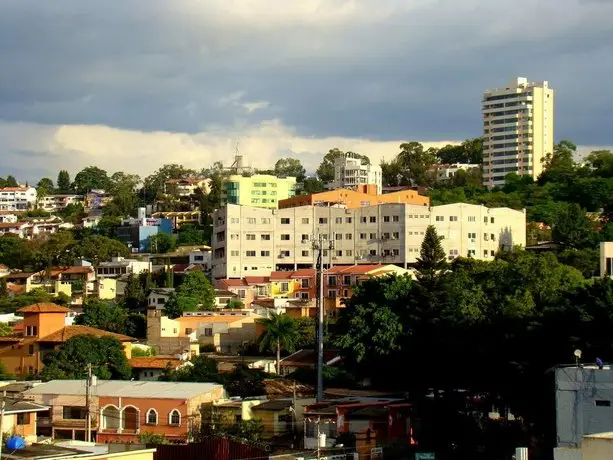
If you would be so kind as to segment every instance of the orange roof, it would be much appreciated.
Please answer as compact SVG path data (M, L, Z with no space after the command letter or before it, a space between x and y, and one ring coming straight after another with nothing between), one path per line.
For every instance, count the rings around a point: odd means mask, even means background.
M16 336L0 336L0 342L6 342L13 343L21 341L23 338L23 337L19 335L20 336L14 335Z
M26 286L25 285L21 285L9 282L8 284L7 282L7 289L10 293L15 294L20 294L25 293Z
M39 303L23 307L16 311L19 313L67 313L71 311L71 310L65 307L60 306L53 303Z
M213 316L205 315L203 316L191 316L176 318L175 320L181 323L191 323L195 322L208 323L214 323L235 322L251 318L253 317L249 316L241 316L243 315L235 316L228 315L220 316Z
M129 360L130 365L132 368L143 369L165 369L169 365L175 368L181 364L181 360L177 358L170 356L156 356L154 357L134 357Z
M0 270L8 270L8 266L4 265L5 264L0 264Z
M293 272L292 273L292 278L312 277L316 275L317 271L316 269L311 268L308 268L304 269L300 269Z
M6 192L13 191L25 191L29 189L31 187L19 186L17 187L5 187L0 189L0 191Z
M62 343L76 336L83 335L92 335L97 337L110 336L114 337L123 342L133 342L137 339L122 334L118 334L87 326L73 325L71 326L66 326L59 330L39 339L38 342L47 342Z
M244 278L245 282L249 285L258 284L264 284L269 282L270 278L266 276L247 276Z
M89 266L72 266L67 268L63 269L62 273L65 274L76 274L89 273L93 273L93 267Z
M234 287L247 286L247 285L245 280L241 278L242 279L224 279L217 281L222 285L228 287Z
M24 222L19 222L17 223L0 223L0 228L19 228L27 224Z
M379 269L384 266L380 264L365 264L363 265L349 265L351 266L343 265L337 265L327 270L326 273L328 275L343 274L366 274L374 270Z
M273 271L275 272L271 272L270 279L271 280L277 280L290 279L292 275L292 271Z

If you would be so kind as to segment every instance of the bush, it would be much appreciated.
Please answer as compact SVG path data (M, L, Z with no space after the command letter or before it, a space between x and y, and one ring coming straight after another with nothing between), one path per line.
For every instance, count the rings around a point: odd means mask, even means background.
M200 353L213 353L217 351L217 349L215 345L211 344L201 344L200 347Z
M134 357L149 357L156 356L156 352L155 348L151 347L147 349L143 349L139 347L133 347L132 349L131 356Z

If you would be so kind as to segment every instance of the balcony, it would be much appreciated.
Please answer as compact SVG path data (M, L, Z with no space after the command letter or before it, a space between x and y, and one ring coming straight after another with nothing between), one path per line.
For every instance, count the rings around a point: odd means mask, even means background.
M51 425L55 428L79 428L86 429L86 419L62 419L54 418L52 421L48 418L38 418L36 423L40 426L49 426ZM97 418L92 416L91 423L91 427L93 428L97 427ZM48 425L44 425L45 422Z

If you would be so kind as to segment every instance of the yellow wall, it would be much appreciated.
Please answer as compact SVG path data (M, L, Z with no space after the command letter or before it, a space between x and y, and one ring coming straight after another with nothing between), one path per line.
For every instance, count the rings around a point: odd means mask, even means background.
M271 175L261 175L257 174L250 176L232 175L227 178L224 184L223 191L223 202L228 203L266 208L277 208L279 200L286 199L295 195L296 177L281 178Z
M107 278L98 280L98 297L102 300L112 300L116 298L117 290L117 280L110 278Z
M271 284L270 293L271 297L294 297L294 293L300 288L299 281L289 279L287 280L272 281ZM287 291L282 290L282 285L287 283L288 287Z

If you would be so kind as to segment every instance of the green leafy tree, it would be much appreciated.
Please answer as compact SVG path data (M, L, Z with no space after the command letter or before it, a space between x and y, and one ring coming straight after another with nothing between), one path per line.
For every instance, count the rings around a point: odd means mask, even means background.
M319 193L325 191L325 185L322 181L315 178L306 178L302 183L300 190L300 194L310 194Z
M407 178L402 165L396 158L391 161L387 162L383 160L379 163L382 170L382 181L384 186L396 186L407 185Z
M51 195L54 191L54 187L53 182L50 178L43 178L39 180L36 186L37 194L37 198L39 199L45 196Z
M14 378L14 376L10 375L6 370L5 366L0 360L0 381L13 380Z
M548 182L566 182L572 179L573 175L576 170L576 165L574 161L574 156L576 152L576 145L570 141L563 140L554 146L554 151L546 154L543 160L543 171L538 180L539 184L544 184Z
M176 240L174 236L164 233L158 233L149 237L148 242L147 249L151 252L158 254L163 254L171 251L176 248Z
M213 359L203 355L199 355L192 358L188 364L176 369L166 369L160 380L166 381L183 382L196 382L219 383L223 383L223 379L218 371L217 362Z
M87 375L87 364L92 364L92 373L102 379L124 380L131 378L131 370L121 342L112 336L97 337L92 335L79 335L69 339L56 351L46 354L43 360L45 366L40 376L45 381L56 379L85 379Z
M0 336L4 337L7 336L13 335L13 328L6 323L0 323Z
M437 162L436 153L435 149L429 149L425 150L422 144L418 142L412 141L400 145L400 151L397 157L397 160L401 166L408 182L412 185L424 185L428 183L427 171L429 167Z
M58 193L68 193L72 191L70 176L67 170L60 170L57 180L57 189Z
M232 299L227 302L226 307L228 309L240 309L244 308L244 304L241 300L237 299Z
M6 177L5 185L3 186L8 187L18 187L19 185L17 181L14 176L10 175Z
M180 303L176 293L171 293L164 304L163 311L164 316L166 316L171 319L173 319L181 317L184 311L185 303Z
M250 369L245 363L239 363L234 367L233 371L224 376L224 387L230 396L239 396L243 398L248 397L265 395L266 393L264 382L264 374L262 371L255 369Z
M83 309L83 313L75 318L75 323L100 329L115 333L126 334L126 324L128 317L127 311L122 307L112 302L104 301L98 299L90 298L85 303Z
M5 298L9 295L7 282L5 278L3 277L1 278L0 279L0 298Z
M145 339L147 334L147 319L145 315L141 313L130 313L125 324L126 334L132 337L140 339Z
M130 257L130 251L124 244L117 240L99 235L90 235L83 238L78 245L74 245L71 251L73 259L83 259L96 262L110 261L112 257L118 256L125 257Z
M281 158L275 163L274 170L275 175L279 176L288 177L295 177L298 182L303 182L305 178L306 171L299 160L294 158Z
M77 193L84 194L94 189L101 189L107 191L111 188L111 181L106 171L94 166L88 166L79 172L75 177L73 185Z
M569 247L579 249L593 246L594 242L594 234L592 222L588 219L584 210L579 205L571 203L566 203L559 207L558 211L554 217L552 227L552 238L556 242Z
M270 317L261 321L266 330L261 336L260 345L260 350L268 350L276 353L276 368L278 373L280 368L281 352L283 350L293 352L300 339L300 334L296 324L293 318L280 314L272 313Z
M181 165L175 164L165 164L154 173L144 179L142 191L143 195L141 199L145 202L151 202L165 193L166 181L173 179L183 179L197 176L196 175L196 171L188 169Z
M191 246L204 245L208 243L206 232L202 227L194 225L182 225L178 232L176 242L177 246Z
M88 216L84 208L81 204L70 203L65 207L57 212L57 215L66 221L67 221L76 225L81 223L84 218Z
M140 280L139 277L131 273L128 276L124 290L123 304L128 311L132 312L142 310L144 306L146 295Z
M170 444L165 435L146 431L139 433L138 437L139 443L147 446L158 445L163 445Z
M202 271L193 271L185 276L183 281L178 287L176 291L179 302L183 299L190 298L195 300L200 310L211 311L215 309L215 292L211 283Z

